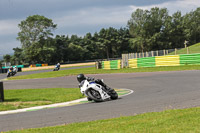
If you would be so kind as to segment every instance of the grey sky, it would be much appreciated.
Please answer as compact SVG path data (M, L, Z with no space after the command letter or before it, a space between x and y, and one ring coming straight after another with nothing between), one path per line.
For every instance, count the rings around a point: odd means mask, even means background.
M191 11L196 9L200 4L200 0L0 0L0 55L14 52L11 48L20 47L20 42L16 40L17 34L19 32L19 28L17 26L21 21L26 19L29 16L37 14L42 15L53 20L54 23L58 25L56 31L55 29L54 35L70 35L74 34L82 36L89 32L91 33L98 32L102 28L114 27L115 28L126 27L127 22L130 18L132 13L138 8L145 9L149 9L153 7L167 8L171 14L179 10L184 14Z

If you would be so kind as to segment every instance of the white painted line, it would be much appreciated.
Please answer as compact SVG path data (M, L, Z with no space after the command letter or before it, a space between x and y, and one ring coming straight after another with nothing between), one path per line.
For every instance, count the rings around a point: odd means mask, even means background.
M1 111L0 114L1 115L15 113L25 112L29 110L38 110L48 108L58 107L65 106L75 103L79 103L79 102L87 100L87 98L83 98L81 99L80 99L68 102L60 103L53 104L49 105L39 106L27 108L14 110L6 111Z
M130 89L124 88L119 88L124 90L128 90L131 91L127 94L119 96L120 97L126 96L132 94L134 91Z

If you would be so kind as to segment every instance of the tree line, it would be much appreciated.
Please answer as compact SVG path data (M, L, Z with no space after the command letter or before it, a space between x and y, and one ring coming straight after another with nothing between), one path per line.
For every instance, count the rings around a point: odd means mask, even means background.
M63 63L71 61L75 61L94 60L99 59L120 58L123 53L139 52L143 52L147 51L164 49L179 48L184 47L185 40L189 41L188 46L200 42L200 8L199 8L184 15L183 16L179 10L171 15L166 8L160 8L156 7L149 10L138 9L131 14L131 18L127 22L127 26L122 28L118 29L111 27L107 28L103 28L98 32L93 33L95 34L88 33L81 37L74 35L69 36L67 35L57 35L53 37L52 31L56 29L57 25L50 19L43 16L37 15L30 16L19 24L20 31L17 38L21 43L21 47L13 48L14 52L14 56L6 55L4 57L4 61L8 61L17 62L20 64L27 63L48 63L52 64L58 62Z

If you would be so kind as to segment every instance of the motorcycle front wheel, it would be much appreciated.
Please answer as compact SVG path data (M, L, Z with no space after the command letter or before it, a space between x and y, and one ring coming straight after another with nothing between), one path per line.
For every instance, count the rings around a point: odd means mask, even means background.
M102 102L103 101L101 96L99 92L93 89L90 89L87 93L87 94L89 97L90 98L96 102Z
M8 72L7 77L10 77L10 74Z

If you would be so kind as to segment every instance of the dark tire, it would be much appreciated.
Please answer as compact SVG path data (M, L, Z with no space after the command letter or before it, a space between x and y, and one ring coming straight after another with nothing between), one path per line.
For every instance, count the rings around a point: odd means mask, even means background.
M92 99L88 97L87 98L88 101L92 101Z
M103 101L101 96L99 92L93 89L89 89L91 90L88 90L87 95L88 95L90 99L94 100L96 102L102 102Z
M7 77L10 77L10 73L9 74L8 72Z
M118 95L116 91L113 89L109 87L106 88L108 94L109 94L111 99L114 100L118 99Z
M118 99L118 95L116 91L115 92L114 88L110 94L112 100L114 100Z

